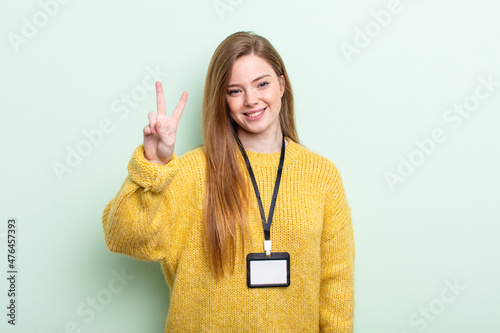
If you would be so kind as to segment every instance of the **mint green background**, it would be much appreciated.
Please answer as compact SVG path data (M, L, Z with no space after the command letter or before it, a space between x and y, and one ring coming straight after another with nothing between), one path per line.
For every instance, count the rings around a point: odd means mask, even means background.
M147 90L147 97L122 119L111 109L112 102L141 84L149 66L169 73L163 80L168 108L172 111L183 89L189 91L189 100L181 120L176 148L179 155L201 143L201 103L206 69L214 49L227 35L240 30L252 30L267 37L284 58L295 93L298 130L303 144L333 161L341 172L353 215L356 246L356 333L414 333L423 327L409 322L410 316L422 307L436 306L448 279L467 288L422 330L426 332L500 332L499 314L500 248L499 178L500 161L500 88L486 100L455 130L441 118L446 110L475 92L480 76L500 81L499 2L494 0L422 1L400 0L400 12L348 62L339 47L342 42L353 44L356 26L362 28L373 19L369 12L385 9L391 1L219 1L231 7L219 17L211 1L69 1L16 53L8 38L9 33L21 34L24 16L29 20L42 9L38 1L2 1L0 5L1 37L0 44L1 143L0 184L0 258L6 258L5 232L8 217L18 217L18 259L19 269L18 326L6 325L6 278L0 279L1 332L65 332L65 325L72 322L83 332L163 332L168 305L168 290L158 264L141 262L106 250L100 221L104 207L117 192L126 175L126 165L135 147L142 142L142 128L147 124L147 113L155 108L155 91ZM448 138L393 192L384 179L384 172L396 172L399 156L408 157L417 147L413 141L430 138L434 128L441 128ZM51 166L54 161L64 163L67 145L74 149L85 138L81 131L97 128L102 119L110 119L114 127L79 165L59 182ZM107 288L114 272L123 271L135 278L88 322L76 308ZM0 265L5 272L7 261L2 260Z

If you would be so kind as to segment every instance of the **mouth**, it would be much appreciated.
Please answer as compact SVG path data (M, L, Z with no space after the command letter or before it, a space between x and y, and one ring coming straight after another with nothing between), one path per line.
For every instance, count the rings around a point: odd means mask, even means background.
M258 110L255 110L244 113L243 114L247 117L252 118L256 118L260 116L260 115L264 113L264 111L268 108L266 107Z

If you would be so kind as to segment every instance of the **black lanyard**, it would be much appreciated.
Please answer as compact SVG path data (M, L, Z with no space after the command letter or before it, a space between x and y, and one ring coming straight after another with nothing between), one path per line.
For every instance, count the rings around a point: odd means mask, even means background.
M259 206L260 213L264 231L265 240L270 242L270 230L272 221L279 188L282 172L284 162L285 152L285 141L283 135L281 153L274 190L270 207L269 216L266 222L266 219L262 202L257 183L249 160L244 148L238 137L237 140L238 146L243 156L252 182Z

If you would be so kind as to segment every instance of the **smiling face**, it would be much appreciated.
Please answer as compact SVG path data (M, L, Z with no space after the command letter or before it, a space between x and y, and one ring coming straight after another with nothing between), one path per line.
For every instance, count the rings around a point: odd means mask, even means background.
M284 92L284 76L278 77L272 67L266 61L259 57L254 55L246 55L237 59L233 65L226 93L226 100L230 113L231 118L235 121L238 126L238 135L241 140L259 140L259 138L264 138L275 137L281 139L281 132L279 115L281 107L281 98Z

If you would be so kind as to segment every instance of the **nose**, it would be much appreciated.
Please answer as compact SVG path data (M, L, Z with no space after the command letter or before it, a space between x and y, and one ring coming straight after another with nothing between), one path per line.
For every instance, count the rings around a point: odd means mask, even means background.
M245 95L245 104L246 106L250 106L258 104L258 94L250 90L248 90Z

